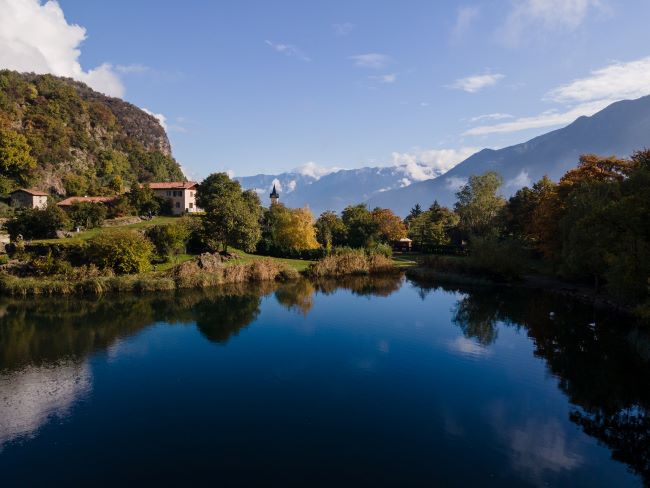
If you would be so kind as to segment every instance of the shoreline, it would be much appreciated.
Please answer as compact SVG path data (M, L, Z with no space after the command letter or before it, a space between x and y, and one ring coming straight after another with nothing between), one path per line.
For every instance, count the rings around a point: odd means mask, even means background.
M404 270L407 278L417 280L450 284L473 286L484 286L527 289L532 290L542 290L573 299L584 303L588 303L599 309L607 309L639 318L633 308L620 304L608 297L595 293L593 289L584 285L567 282L559 279L537 274L524 275L520 281L496 281L485 276L464 274L459 272L439 271L421 266L411 266Z

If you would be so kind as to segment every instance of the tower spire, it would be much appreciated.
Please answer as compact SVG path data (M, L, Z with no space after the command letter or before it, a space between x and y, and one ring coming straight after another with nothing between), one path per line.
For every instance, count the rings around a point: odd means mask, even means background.
M276 191L276 186L274 183L273 188L271 194L270 193L271 204L275 204L278 203L279 198L279 194L277 190Z

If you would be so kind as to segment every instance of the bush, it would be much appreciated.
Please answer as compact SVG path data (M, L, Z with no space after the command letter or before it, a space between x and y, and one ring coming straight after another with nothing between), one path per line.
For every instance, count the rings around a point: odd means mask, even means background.
M526 268L527 259L526 254L518 242L511 240L502 240L492 237L473 237L470 243L470 255L468 259L468 265L473 270L484 273L498 280L513 280L520 279Z
M338 248L330 255L313 264L309 268L309 274L314 277L333 277L358 274L366 274L384 272L395 270L395 266L392 260L381 254L373 254L360 249Z
M167 260L171 255L184 252L190 235L190 228L184 218L175 223L164 225L158 225L150 227L146 230L145 235L154 245L157 255L164 260Z
M151 260L154 248L151 242L142 234L131 231L115 231L102 233L94 237L89 241L86 253L88 261L103 269L108 268L119 274L138 273L148 271L151 266Z
M72 205L69 214L71 220L74 227L84 227L87 229L101 227L107 215L107 209L105 205L100 203L86 202L79 202Z
M5 226L13 241L20 235L25 239L37 239L52 238L56 237L56 232L69 227L69 220L65 212L55 205L50 204L46 209L24 209L17 213L16 216L8 221Z

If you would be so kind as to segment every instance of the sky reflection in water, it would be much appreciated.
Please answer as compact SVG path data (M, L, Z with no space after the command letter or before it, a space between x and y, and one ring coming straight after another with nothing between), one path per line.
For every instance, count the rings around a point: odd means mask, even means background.
M358 278L337 283L301 281L284 285L263 284L173 295L109 297L91 301L78 298L0 301L0 470L8 486L45 483L73 485L92 479L94 484L207 482L250 486L283 485L429 486L436 483L468 485L638 486L649 479L647 410L650 346L646 335L617 317L543 293L500 289L451 289L394 277Z

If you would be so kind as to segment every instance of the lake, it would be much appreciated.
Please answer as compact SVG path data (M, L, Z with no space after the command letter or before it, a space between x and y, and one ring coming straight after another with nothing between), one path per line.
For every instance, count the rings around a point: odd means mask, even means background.
M186 293L83 298L0 299L0 486L111 486L129 484L238 486L641 486L650 479L650 338L629 320L553 294L504 288L467 288L414 282L400 276L360 277L334 282L246 285Z

